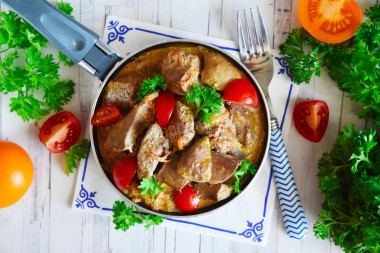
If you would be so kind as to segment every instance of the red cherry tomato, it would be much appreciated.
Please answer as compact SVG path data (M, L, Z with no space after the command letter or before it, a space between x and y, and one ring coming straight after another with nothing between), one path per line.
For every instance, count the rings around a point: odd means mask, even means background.
M76 143L80 136L81 132L81 127L80 123L78 119L75 115L68 111L62 111L52 116L45 121L40 130L39 135L40 140L46 147L51 153L58 153L63 152L70 148L74 144Z
M308 140L316 143L320 141L324 135L326 131L328 125L329 115L329 110L327 105L324 101L318 100L311 100L307 101L304 101L297 104L294 109L293 117L296 129L302 136Z
M113 175L113 179L116 185L120 190L124 190L130 182L132 179L137 169L137 157L135 156L127 156L117 161L113 168L112 175Z
M91 125L112 125L122 117L122 115L119 109L115 105L111 104L107 104L102 106L97 109L91 119Z
M250 81L249 81L245 79L233 79L228 85L224 92L223 99L226 101L228 101L249 106L256 108L257 108L259 104L259 100L257 92L255 88Z
M184 186L181 191L182 192L178 191L175 192L174 201L178 209L183 212L191 212L196 210L199 206L199 202L200 200L197 192L189 185Z
M173 93L169 91L160 91L158 96L156 100L156 116L158 124L162 127L165 127L169 120L173 111L175 102L175 97Z

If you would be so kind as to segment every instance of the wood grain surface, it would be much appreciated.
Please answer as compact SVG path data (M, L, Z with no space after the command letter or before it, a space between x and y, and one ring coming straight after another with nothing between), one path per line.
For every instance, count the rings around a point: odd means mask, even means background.
M115 231L111 217L82 213L71 210L71 205L77 173L68 176L64 174L64 155L51 155L38 140L39 128L44 121L24 123L17 115L9 112L9 99L13 94L0 95L0 139L12 141L22 146L30 155L34 163L35 175L32 185L24 197L13 206L0 210L0 253L63 252L95 252L172 253L183 253L198 252L202 253L269 252L343 252L329 240L316 239L312 231L312 227L318 217L323 199L318 188L317 171L317 163L322 153L330 149L340 129L350 123L355 123L358 127L365 128L365 123L354 115L361 107L347 99L334 82L320 85L314 77L309 85L301 85L299 96L299 100L314 99L324 99L330 107L330 122L326 135L320 143L314 144L302 138L292 125L286 144L295 179L309 224L309 234L302 242L291 239L286 235L277 198L275 204L269 238L266 247L261 247L162 227L158 226L148 231L143 227L135 227L126 232ZM146 22L217 37L236 40L236 11L260 5L272 44L275 49L284 41L292 28L299 26L296 13L298 0L110 0L65 0L73 6L76 19L99 35L103 34L106 15L110 14ZM62 78L72 78L76 83L76 92L72 100L65 108L80 117L83 126L88 120L92 97L99 85L98 81L88 73L76 66L70 69L64 67L61 72ZM363 9L374 4L377 0L362 0L358 1ZM58 54L52 45L47 53ZM0 10L8 10L3 4ZM328 75L325 70L322 75Z

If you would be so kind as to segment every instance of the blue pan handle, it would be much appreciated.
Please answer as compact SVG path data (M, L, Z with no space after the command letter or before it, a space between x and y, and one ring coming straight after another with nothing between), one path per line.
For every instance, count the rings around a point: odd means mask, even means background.
M106 43L99 39L99 36L65 14L50 4L45 0L0 0L2 2L17 13L27 21L46 38L74 62L78 64L102 81L113 65L121 59Z

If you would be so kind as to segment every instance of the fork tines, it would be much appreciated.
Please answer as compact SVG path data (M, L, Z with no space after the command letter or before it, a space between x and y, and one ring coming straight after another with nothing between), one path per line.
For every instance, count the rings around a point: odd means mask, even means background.
M251 20L252 25L253 37L252 38L251 31L251 27L248 20L246 10L244 10L244 15L246 31L245 31L248 40L245 39L244 30L243 32L242 24L239 11L237 11L237 17L238 35L240 54L243 61L264 56L268 56L270 53L270 47L269 42L263 20L259 7L257 7L258 21L260 29L260 35L257 29L252 8L250 8ZM247 49L247 42L249 47Z

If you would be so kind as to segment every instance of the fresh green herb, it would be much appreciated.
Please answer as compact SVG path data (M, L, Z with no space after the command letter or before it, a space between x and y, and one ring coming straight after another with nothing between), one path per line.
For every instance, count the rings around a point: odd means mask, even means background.
M10 98L10 112L16 112L24 121L28 121L32 119L39 120L53 110L56 111L62 110L62 106L68 103L74 93L74 84L71 80L67 81L59 81L59 63L55 62L53 55L50 54L43 56L40 50L47 47L47 40L28 23L15 13L10 11L8 12L0 12L0 53L4 53L4 57L0 61L0 91L5 94L12 93L16 93L15 97ZM69 5L64 4L67 11Z
M143 178L143 179L138 187L141 191L141 195L151 195L153 201L155 196L159 193L164 191L165 189L165 187L161 187L156 181L154 178L154 176L150 177L152 178Z
M303 82L308 83L313 73L320 77L322 67L327 66L331 78L337 82L341 90L345 91L350 99L360 102L363 106L363 111L358 115L366 119L373 119L378 128L380 127L380 5L376 5L368 9L365 14L368 18L360 26L356 31L354 37L347 41L337 44L327 44L319 42L310 35L302 28L294 29L284 44L280 45L280 52L285 55L285 59L289 65L289 69L293 79L294 83L299 84Z
M66 166L66 175L68 175L73 172L73 170L79 166L79 163L81 159L85 159L88 153L89 145L89 141L86 139L82 139L81 141L77 143L72 146L64 153Z
M159 91L159 88L163 89L161 90L166 90L167 86L167 85L165 82L165 80L162 75L156 74L155 75L153 79L146 78L141 84L140 82L140 91L136 94L138 95L137 100L141 101L147 94L151 94L150 93Z
M338 137L331 151L324 153L318 163L318 168L319 186L325 199L322 205L323 210L319 215L319 219L314 225L314 233L317 238L327 239L329 237L333 240L335 244L341 246L347 252L380 252L380 145L377 144L380 140L380 135L370 128L365 131L356 131L354 125L352 124L343 128Z
M249 162L244 159L243 158L240 168L233 173L233 175L235 178L235 182L233 186L231 186L235 193L239 193L241 192L240 187L240 183L242 178L249 172L253 175L255 175L257 171L257 165L256 165L251 162Z
M127 207L124 201L115 201L113 208L113 223L116 225L115 228L117 230L121 229L122 231L126 231L132 226L136 224L141 224L145 222L145 228L148 229L152 226L161 224L166 218L160 216L156 216L152 214L144 215L134 206L129 206Z
M213 115L220 112L223 101L216 89L208 87L202 87L198 85L194 85L189 93L185 95L185 97L188 103L195 103L197 107L195 117L200 113L200 118L202 122L206 124L211 124Z

